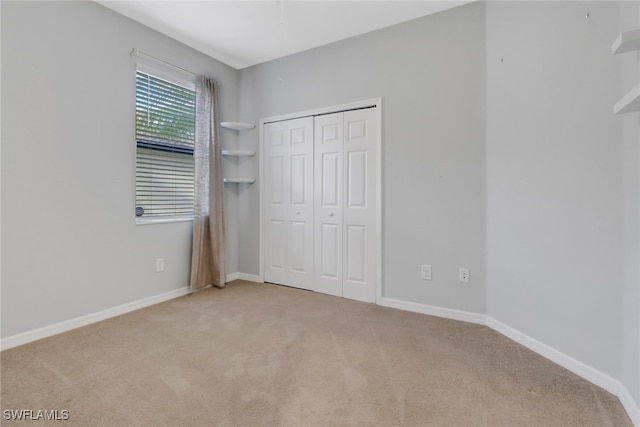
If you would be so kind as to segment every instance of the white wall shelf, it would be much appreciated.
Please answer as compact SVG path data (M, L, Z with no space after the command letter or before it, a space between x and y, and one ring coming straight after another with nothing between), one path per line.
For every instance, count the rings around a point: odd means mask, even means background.
M614 106L614 114L620 114L634 112L640 112L640 85L638 85L617 102Z
M637 29L620 33L612 45L612 54L617 54L634 51L640 51L640 29ZM635 112L640 112L640 85L638 85L621 98L613 107L614 114L621 114Z
M612 46L612 54L617 54L631 51L635 51L640 50L640 29L621 32L614 42Z
M255 181L255 179L247 178L224 178L224 183L229 183L248 184L253 184Z
M255 151L243 150L222 150L221 153L224 156L230 156L241 157L245 156L250 157L255 155Z
M221 127L238 131L254 129L255 128L255 124L243 122L221 122L220 125Z

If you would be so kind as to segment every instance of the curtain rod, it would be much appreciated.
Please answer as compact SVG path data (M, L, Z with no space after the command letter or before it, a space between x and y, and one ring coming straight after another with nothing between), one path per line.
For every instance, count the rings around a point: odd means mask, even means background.
M140 51L135 48L134 47L130 53L130 57L142 57L150 59L155 62L159 63L163 65L168 66L186 73L192 76L196 76L196 74L190 71L157 58Z

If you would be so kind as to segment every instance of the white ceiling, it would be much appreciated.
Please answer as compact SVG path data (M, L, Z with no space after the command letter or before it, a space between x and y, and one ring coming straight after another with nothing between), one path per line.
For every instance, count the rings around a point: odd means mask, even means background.
M248 1L238 0L234 1L136 0L95 0L100 4L171 37L237 69L243 68L368 32L461 5L470 1L447 0L443 1L420 0L406 1L314 1L306 0Z

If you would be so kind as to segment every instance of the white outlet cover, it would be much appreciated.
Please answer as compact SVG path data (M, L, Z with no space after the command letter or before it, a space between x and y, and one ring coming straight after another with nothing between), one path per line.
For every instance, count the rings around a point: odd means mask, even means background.
M459 271L459 282L462 283L469 283L470 281L470 273L468 268L460 268Z
M431 265L422 265L421 268L421 279L424 280L431 280L432 278L431 269Z

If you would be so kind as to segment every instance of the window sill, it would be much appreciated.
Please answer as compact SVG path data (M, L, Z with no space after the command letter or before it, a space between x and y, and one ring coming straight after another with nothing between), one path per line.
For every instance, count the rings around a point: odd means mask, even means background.
M186 216L184 217L158 218L152 218L142 219L136 218L135 221L136 225L148 225L168 223L185 222L189 222L193 221L193 216Z

